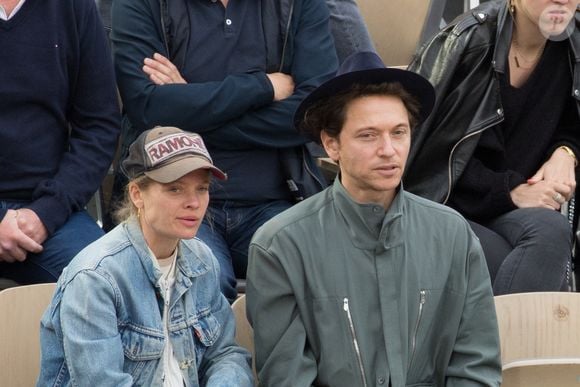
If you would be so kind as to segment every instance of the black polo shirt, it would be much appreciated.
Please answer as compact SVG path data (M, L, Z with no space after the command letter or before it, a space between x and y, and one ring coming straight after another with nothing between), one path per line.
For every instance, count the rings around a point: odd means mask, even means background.
M252 0L230 0L226 9L219 0L195 0L186 2L189 14L191 29L188 51L188 59L184 66L183 76L196 82L221 81L228 75L259 71L264 71L266 67L266 52L264 35L262 27L260 1Z
M190 20L191 30L187 51L187 58L181 73L188 82L197 83L215 81L223 81L228 75L248 73L259 71L266 72L266 46L261 15L261 2L256 0L230 0L226 9L219 0L194 0L186 2ZM290 194L280 167L277 149L251 149L229 150L220 149L218 144L206 143L216 165L228 174L228 180L212 186L211 198L212 202L230 200L242 205L282 199L290 200Z

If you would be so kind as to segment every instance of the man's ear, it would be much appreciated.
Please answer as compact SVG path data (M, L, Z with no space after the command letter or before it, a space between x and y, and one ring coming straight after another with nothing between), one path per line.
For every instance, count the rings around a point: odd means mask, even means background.
M330 136L326 131L322 130L320 136L322 144L328 155L333 161L338 162L339 160L339 142L338 138Z

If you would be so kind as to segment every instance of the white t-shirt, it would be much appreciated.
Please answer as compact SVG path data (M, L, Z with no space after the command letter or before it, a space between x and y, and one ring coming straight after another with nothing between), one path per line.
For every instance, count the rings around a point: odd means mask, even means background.
M6 11L1 5L0 8L0 19L6 21L13 17L19 10L22 6L24 4L25 0L20 0L12 11L10 15L8 15L7 16Z
M173 348L169 339L168 324L169 324L168 311L170 303L170 297L175 281L175 271L177 252L177 248L170 257L162 259L153 258L161 271L162 275L158 283L164 295L163 321L166 344L163 355L163 369L164 373L163 380L163 387L184 387L184 382L183 377L177 360L173 352ZM150 256L155 257L152 251Z

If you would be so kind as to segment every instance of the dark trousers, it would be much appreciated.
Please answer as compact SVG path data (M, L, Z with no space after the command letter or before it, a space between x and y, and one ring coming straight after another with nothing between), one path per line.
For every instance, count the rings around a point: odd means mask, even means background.
M240 206L230 202L210 203L205 217L196 236L209 246L220 264L220 285L222 292L231 304L237 297L236 285L236 278L246 278L246 272L248 260L248 250L251 238L256 230L264 223L276 215L291 207L291 202L279 200L251 206Z
M12 279L22 285L27 284L51 282L56 282L62 271L69 263L75 255L88 245L103 235L103 231L86 211L79 211L72 214L65 224L61 227L43 243L43 252L36 254L29 253L25 261L12 263L0 262L0 277ZM16 203L0 202L0 206L7 208L15 209L23 207L25 203Z
M572 241L572 231L568 221L563 215L556 211L542 208L524 208L514 210L483 224L470 222L472 228L480 240L486 257L495 295L524 292L543 291L558 291L567 289L567 283L566 272L568 263L571 257Z

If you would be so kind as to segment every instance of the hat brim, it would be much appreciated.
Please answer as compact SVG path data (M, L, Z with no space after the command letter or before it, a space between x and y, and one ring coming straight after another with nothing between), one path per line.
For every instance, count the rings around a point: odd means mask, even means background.
M397 82L401 84L404 89L416 99L420 106L419 112L418 123L421 123L428 117L432 110L435 102L435 92L433 87L430 82L423 77L413 72L407 70L392 68L377 68L350 72L335 77L325 82L308 95L300 104L294 116L294 126L304 135L315 142L320 143L319 132L314 133L304 128L301 124L308 109L320 100L333 96L349 89L355 84L366 85Z
M210 171L213 176L221 180L226 180L227 176L223 171L216 167L207 160L201 157L192 156L190 157L182 158L162 166L153 170L147 171L144 174L151 179L160 183L169 183L175 181L189 173L199 169L206 169Z

